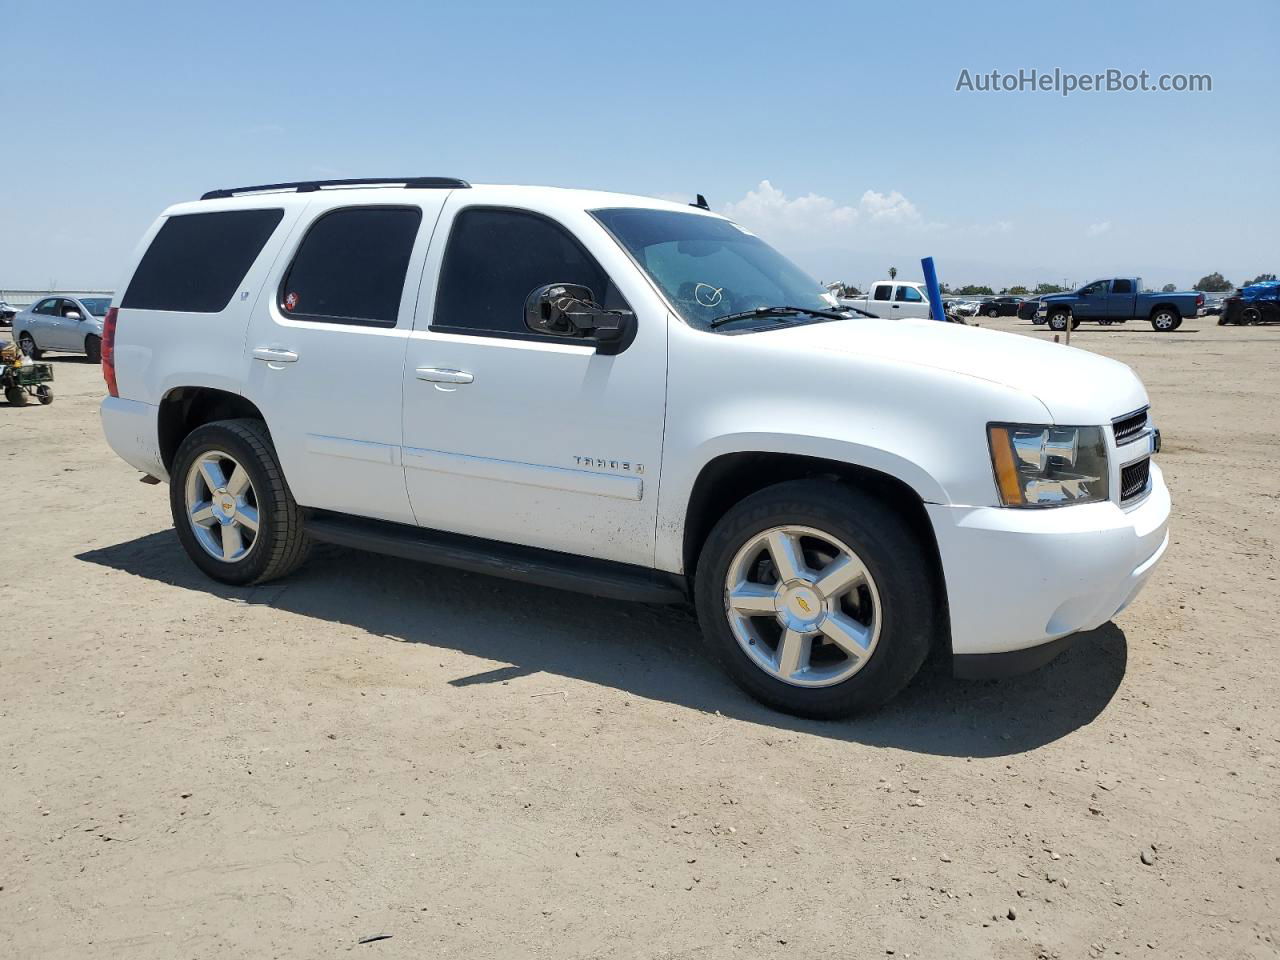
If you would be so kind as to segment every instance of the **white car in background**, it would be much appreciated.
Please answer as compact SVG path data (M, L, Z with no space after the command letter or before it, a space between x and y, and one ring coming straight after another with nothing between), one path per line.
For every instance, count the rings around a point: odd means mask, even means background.
M912 317L929 319L931 313L927 290L923 283L891 280L883 280L875 283L867 295L856 298L839 298L840 305L864 311L878 317L887 319Z

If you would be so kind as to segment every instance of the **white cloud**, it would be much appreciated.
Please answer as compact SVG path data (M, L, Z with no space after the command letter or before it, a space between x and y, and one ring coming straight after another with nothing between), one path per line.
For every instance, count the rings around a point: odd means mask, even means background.
M847 227L858 220L858 210L851 206L837 204L832 199L812 193L794 198L789 198L766 179L761 181L757 188L748 192L742 199L725 205L724 215L760 231L808 232L813 230Z
M900 192L895 190L884 193L869 189L863 193L857 204L842 204L831 198L813 192L792 198L765 179L740 200L725 204L721 212L766 236L790 235L831 240L854 233L854 228L879 231L884 228L907 227L919 230L943 229L943 224L925 223L918 208Z
M870 189L864 192L860 201L860 210L874 221L896 222L900 223L913 222L920 220L919 211L907 198L897 191L884 194Z
M998 234L1007 234L1013 232L1014 225L1011 221L1005 220L1002 220L991 223L979 223L974 225L970 231L974 235L983 237Z
M1100 236L1110 231L1112 226L1111 221L1102 221L1091 224L1087 230L1087 236L1092 237Z

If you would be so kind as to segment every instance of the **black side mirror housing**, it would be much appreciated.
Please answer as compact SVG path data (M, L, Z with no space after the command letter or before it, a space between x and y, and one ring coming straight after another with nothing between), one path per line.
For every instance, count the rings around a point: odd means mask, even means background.
M526 325L532 332L572 338L596 340L597 352L603 355L616 355L631 341L635 326L634 313L624 310L606 310L595 302L593 292L586 286L568 283L552 283L537 288L526 298L525 313Z

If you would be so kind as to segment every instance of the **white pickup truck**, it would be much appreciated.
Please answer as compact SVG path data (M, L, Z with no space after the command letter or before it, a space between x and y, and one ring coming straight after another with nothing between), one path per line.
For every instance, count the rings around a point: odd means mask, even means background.
M931 313L927 290L923 283L891 280L882 280L875 283L867 295L856 298L840 298L839 303L844 306L867 312L875 316L888 319L906 317L929 318Z
M801 715L834 718L881 704L908 683L934 648L963 676L995 676L1047 663L1076 633L1103 625L1134 598L1166 549L1170 498L1152 455L1158 446L1143 385L1128 367L1095 354L1019 336L917 319L885 320L838 310L817 283L750 231L707 210L642 197L539 187L477 185L446 178L312 182L218 190L166 209L141 241L104 325L102 422L109 445L134 468L167 482L175 532L193 563L217 581L246 585L292 574L317 540L618 599L694 601L707 643L737 683L766 704ZM454 602L440 595L402 625L432 641L431 605ZM896 284L889 305L917 304L918 285ZM602 643L609 643L609 616L596 614Z

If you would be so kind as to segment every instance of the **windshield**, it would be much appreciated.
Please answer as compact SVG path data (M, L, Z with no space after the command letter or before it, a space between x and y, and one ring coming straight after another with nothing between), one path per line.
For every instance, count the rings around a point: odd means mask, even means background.
M695 326L708 329L715 319L764 307L785 306L828 311L834 307L819 284L766 243L742 227L718 217L653 209L616 208L593 211L593 215L619 242L655 282L684 320Z
M78 301L94 316L105 316L110 305L110 298L82 298Z

